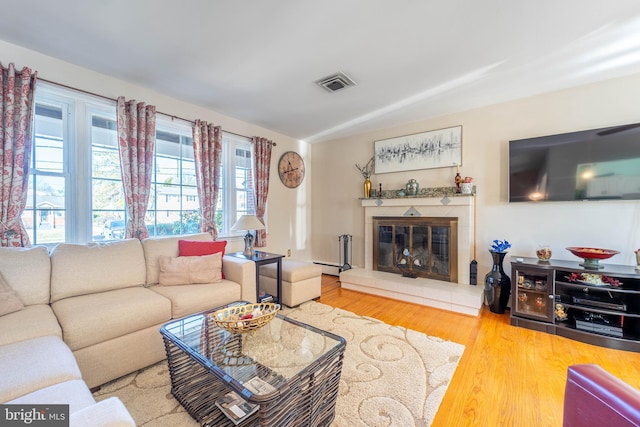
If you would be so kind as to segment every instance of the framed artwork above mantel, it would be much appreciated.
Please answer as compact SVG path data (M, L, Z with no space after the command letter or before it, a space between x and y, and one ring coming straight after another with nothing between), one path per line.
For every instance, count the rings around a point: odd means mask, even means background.
M374 141L375 174L456 166L462 164L462 126L453 127Z

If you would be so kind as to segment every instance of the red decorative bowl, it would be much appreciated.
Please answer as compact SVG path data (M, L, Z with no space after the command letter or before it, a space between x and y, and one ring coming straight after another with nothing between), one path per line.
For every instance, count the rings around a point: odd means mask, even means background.
M620 253L619 251L606 249L595 248L573 247L567 247L566 249L570 251L574 255L584 259L606 259L610 258L615 255Z

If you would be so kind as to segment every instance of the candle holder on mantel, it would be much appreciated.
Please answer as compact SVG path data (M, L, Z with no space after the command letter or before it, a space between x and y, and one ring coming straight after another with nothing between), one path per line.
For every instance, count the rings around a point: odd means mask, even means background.
M455 190L456 193L461 193L461 184L463 180L460 174L460 164L456 163L456 174L454 178Z

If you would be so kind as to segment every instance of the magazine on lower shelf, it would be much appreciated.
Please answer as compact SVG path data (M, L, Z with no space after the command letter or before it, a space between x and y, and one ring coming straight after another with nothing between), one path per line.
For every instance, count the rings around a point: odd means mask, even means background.
M259 407L258 405L249 403L238 394L232 391L215 401L215 404L236 426L257 411ZM274 386L256 376L244 383L245 388L255 394L265 394L277 390Z
M240 395L234 392L230 392L215 402L216 406L236 425L240 423L258 410L258 405L251 404L240 397Z

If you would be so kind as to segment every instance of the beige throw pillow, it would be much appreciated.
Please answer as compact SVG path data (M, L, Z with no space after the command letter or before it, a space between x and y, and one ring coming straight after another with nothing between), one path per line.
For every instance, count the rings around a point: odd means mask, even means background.
M178 285L193 284L212 283L221 281L222 277L222 253L202 256L190 256L176 257L162 256L158 258L160 267L159 282L160 285Z
M16 293L5 280L3 276L0 273L0 316L21 310L24 306L22 302L19 298Z

